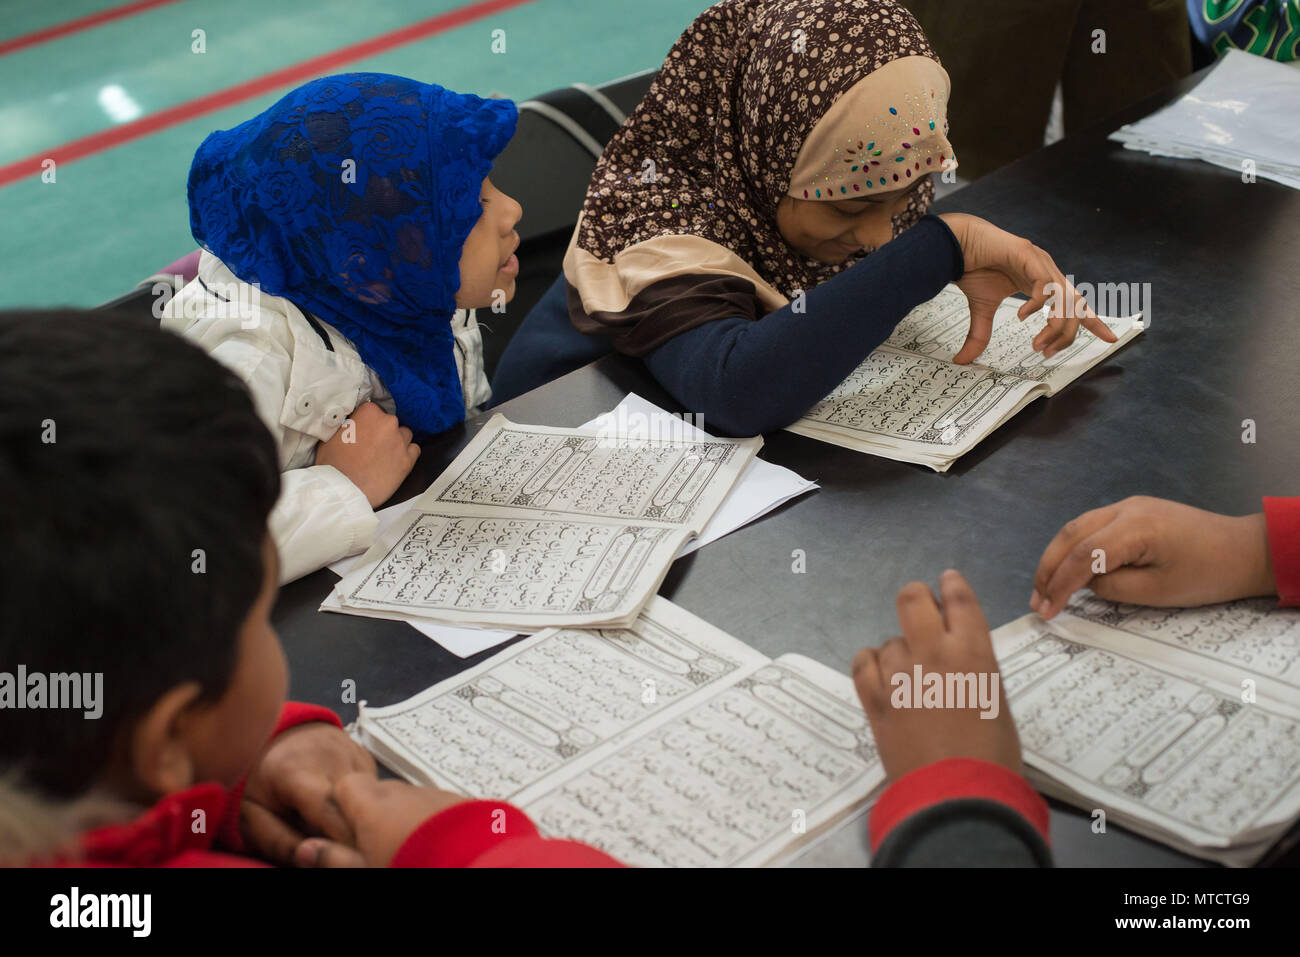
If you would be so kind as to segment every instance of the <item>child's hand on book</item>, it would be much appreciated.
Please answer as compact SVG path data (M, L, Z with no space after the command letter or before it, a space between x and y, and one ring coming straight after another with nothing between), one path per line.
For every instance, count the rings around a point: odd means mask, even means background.
M467 799L461 795L431 787L422 787L395 780L378 780L372 775L354 774L337 781L334 792L334 800L355 836L354 847L325 840L309 839L298 846L297 865L320 867L387 866L411 833L430 817Z
M1165 607L1188 607L1254 596L1277 594L1263 514L1229 517L1158 498L1139 496L1082 514L1062 528L1047 547L1036 570L1030 607L1046 619L1055 616L1079 588L1089 587L1101 597L1115 601Z
M964 275L955 283L967 296L971 314L970 330L965 342L952 361L959 364L970 363L982 353L991 338L995 312L1006 297L1021 292L1030 297L1017 312L1022 321L1049 305L1048 322L1033 340L1033 348L1048 359L1074 342L1080 323L1108 343L1118 338L1095 314L1047 253L1026 239L1007 232L980 218L966 214L945 214L941 217L953 232L961 247L965 266Z
M307 835L322 835L347 845L355 842L352 828L333 799L334 784L346 775L358 773L376 778L376 765L369 753L336 726L318 721L291 727L271 740L247 780L240 809L240 831L251 849L273 862L284 864L294 861L296 848Z
M317 446L316 464L333 466L362 491L373 509L389 499L410 472L421 451L419 446L413 443L411 430L398 424L397 417L386 413L376 403L368 402L359 406L331 438Z
M903 634L876 648L864 648L854 659L852 671L857 692L867 714L884 769L891 781L935 761L957 757L973 758L1000 764L1018 773L1022 771L1021 751L1015 725L1003 699L999 668L993 652L988 624L972 588L958 572L945 571L940 584L941 605L926 585L914 581L900 590L895 604ZM949 676L974 675L974 682L948 681ZM960 684L964 688L961 701L949 692ZM939 681L937 702L933 690L932 674Z

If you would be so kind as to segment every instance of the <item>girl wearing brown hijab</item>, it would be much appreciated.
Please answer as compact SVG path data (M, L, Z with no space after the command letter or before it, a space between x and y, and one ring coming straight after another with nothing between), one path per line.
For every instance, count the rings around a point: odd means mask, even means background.
M501 359L492 388L501 402L613 350L643 359L662 385L715 432L749 435L785 427L838 385L910 310L955 281L971 300L971 332L955 361L970 362L985 348L997 304L1016 291L1029 294L1022 319L1052 300L1057 313L1034 342L1047 358L1071 343L1080 323L1109 341L1114 337L1077 296L1047 253L973 216L926 214L934 193L931 177L958 163L946 136L947 75L911 14L892 0L724 0L705 11L677 41L642 102L607 146L595 170L559 278L525 321Z

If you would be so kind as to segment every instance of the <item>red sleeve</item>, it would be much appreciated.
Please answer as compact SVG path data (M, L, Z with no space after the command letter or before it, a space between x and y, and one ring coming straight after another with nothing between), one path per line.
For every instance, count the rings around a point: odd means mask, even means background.
M1280 604L1284 606L1300 606L1300 497L1282 498L1265 496L1263 503L1275 580Z
M969 798L991 800L1004 804L1024 816L1050 847L1048 807L1042 797L1021 776L998 764L969 758L950 758L929 764L904 775L888 787L872 809L869 822L870 846L873 855L891 830L911 815L946 800Z
M413 831L394 856L390 867L621 867L620 863L605 853L577 842L543 838L533 823L523 812L507 803L490 801L465 801L444 810L428 819Z
M325 707L299 702L287 701L284 705L279 719L269 740L273 740L285 731L302 724L317 722L325 722L342 729L342 722L333 711ZM246 781L245 777L232 789L226 815L219 824L215 840L215 845L237 851L243 851L243 843L239 828L239 810Z
M301 724L315 722L325 722L342 729L342 723L338 716L330 709L325 707L304 703L288 701L284 706L279 720L271 736L272 739L289 729Z

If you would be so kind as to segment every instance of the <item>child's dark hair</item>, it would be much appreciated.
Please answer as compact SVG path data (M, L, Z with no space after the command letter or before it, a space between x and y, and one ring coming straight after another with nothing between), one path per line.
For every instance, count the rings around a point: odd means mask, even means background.
M0 672L102 674L102 717L89 720L83 710L0 710L0 773L16 771L26 785L53 799L77 796L97 781L133 723L168 689L184 681L197 681L208 701L220 697L230 681L238 654L238 633L263 585L267 518L280 489L277 451L241 381L202 350L148 323L124 315L68 311L0 312L0 644Z

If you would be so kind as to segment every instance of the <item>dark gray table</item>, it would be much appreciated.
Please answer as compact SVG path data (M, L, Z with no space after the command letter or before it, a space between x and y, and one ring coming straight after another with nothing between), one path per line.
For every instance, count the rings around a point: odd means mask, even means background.
M674 564L660 593L771 656L795 650L845 672L855 651L895 634L894 594L913 578L935 583L943 568L956 567L970 578L993 626L1027 612L1032 572L1045 545L1061 524L1084 510L1142 492L1228 513L1258 512L1262 495L1300 492L1300 389L1296 372L1300 349L1300 193L1266 181L1244 185L1239 174L1198 163L1150 158L1105 141L1105 132L1153 107L1150 103L1115 122L1042 151L949 196L937 210L972 212L1037 242L1082 283L1150 283L1149 329L1132 344L1052 399L1036 401L943 476L782 432L768 436L761 455L819 483L821 488ZM336 577L325 570L284 588L274 616L291 663L293 697L332 706L349 721L356 708L339 702L343 680L355 679L360 696L376 706L396 702L489 656L460 660L404 624L316 612ZM613 355L498 408L519 423L575 426L614 406L631 390L670 410L682 410L637 361ZM1056 860L1065 865L1164 866L1198 862L1115 827L1095 836L1083 812L1054 804L1052 825ZM426 444L417 468L393 501L419 494L489 417L485 414ZM804 859L811 863L863 863L864 830L859 822ZM1241 442L1244 419L1256 422L1257 443ZM806 553L806 574L791 573L795 548Z

